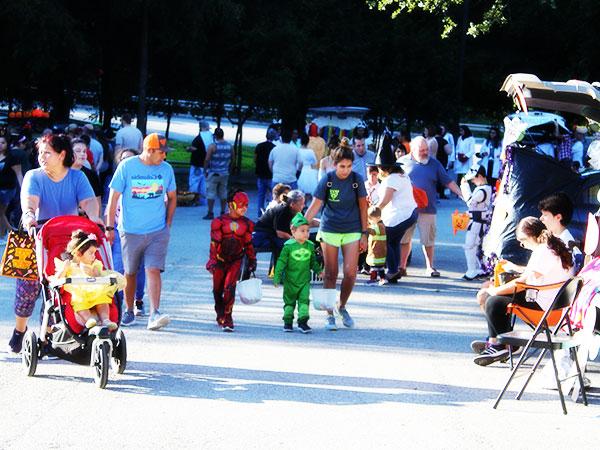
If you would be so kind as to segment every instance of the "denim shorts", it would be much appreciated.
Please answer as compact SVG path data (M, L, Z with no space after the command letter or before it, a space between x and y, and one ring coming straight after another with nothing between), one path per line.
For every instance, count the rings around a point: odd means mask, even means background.
M123 265L125 274L129 275L136 274L139 269L141 261L144 261L145 269L157 269L164 272L167 251L170 235L170 231L169 226L156 232L145 234L133 234L120 232Z
M189 191L197 193L204 197L206 196L206 182L204 174L204 168L195 166L190 166L190 170L188 180Z
M0 189L0 204L3 205L9 205L14 198L16 194L16 188L11 188L13 189Z

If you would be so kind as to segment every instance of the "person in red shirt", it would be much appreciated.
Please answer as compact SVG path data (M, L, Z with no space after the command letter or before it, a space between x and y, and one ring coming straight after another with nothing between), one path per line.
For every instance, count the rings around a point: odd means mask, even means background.
M235 329L232 317L232 311L235 300L235 292L237 281L239 280L242 263L244 255L248 260L247 272L254 272L256 268L256 255L252 242L253 222L245 217L248 207L249 199L247 194L241 190L233 190L228 196L227 200L229 211L211 221L211 233L210 256L205 268L213 275L213 291L217 324L226 332L231 332Z

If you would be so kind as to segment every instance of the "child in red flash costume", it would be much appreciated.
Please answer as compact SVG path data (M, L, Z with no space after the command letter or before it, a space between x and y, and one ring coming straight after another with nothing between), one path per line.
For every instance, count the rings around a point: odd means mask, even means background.
M253 222L244 216L248 209L249 199L246 193L240 190L234 190L229 194L227 199L229 211L211 221L211 234L210 257L205 268L213 275L213 290L217 323L223 331L230 332L234 330L232 311L235 299L236 284L240 277L240 273L243 257L246 256L248 261L247 272L254 272L256 268L256 255L252 243Z

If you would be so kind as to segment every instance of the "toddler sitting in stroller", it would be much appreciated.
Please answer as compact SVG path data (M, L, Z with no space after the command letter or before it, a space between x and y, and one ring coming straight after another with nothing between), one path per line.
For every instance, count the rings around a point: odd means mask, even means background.
M119 325L109 319L109 307L117 290L122 290L125 286L125 277L118 272L105 270L101 261L96 258L96 253L98 249L98 241L95 234L88 234L81 230L76 230L71 234L71 239L67 245L66 252L61 255L62 260L55 258L56 274L51 278L56 279L67 277L104 277L109 276L117 280L117 284L65 284L63 289L71 294L71 303L76 319L89 330L97 325L107 327L109 331L115 331Z

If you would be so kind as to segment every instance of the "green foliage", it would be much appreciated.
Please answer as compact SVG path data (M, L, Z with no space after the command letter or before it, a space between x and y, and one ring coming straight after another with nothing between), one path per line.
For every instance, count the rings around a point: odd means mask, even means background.
M416 11L423 11L430 14L434 14L441 17L441 22L443 27L441 35L443 38L447 38L457 26L457 20L453 16L453 12L456 12L456 7L464 4L466 0L367 0L367 4L372 8L376 8L383 11L391 11L392 19L403 13L412 13ZM470 36L475 37L489 32L493 25L498 25L505 24L507 20L505 14L506 0L487 0L481 17L477 22L469 22L466 32Z
M175 167L188 167L190 160L190 153L186 150L190 143L185 141L171 140L170 138L168 144L171 149L167 157L167 161ZM242 148L242 157L241 172L244 174L249 174L254 172L254 161L253 157L254 153L254 146L244 145Z
M26 1L0 0L0 43L3 59L0 74L0 101L25 104L35 102L62 112L54 118L63 121L76 100L94 103L108 117L136 111L139 78L141 7L147 3L150 23L148 101L150 111L167 115L170 103L174 111L238 124L250 119L282 119L287 126L302 127L308 106L348 105L365 106L372 110L368 119L382 125L435 123L457 117L460 77L464 77L461 107L466 120L482 117L497 121L513 105L497 90L508 73L529 71L545 79L581 79L594 81L600 71L600 57L594 31L600 17L597 0L302 0L283 2L276 0L144 0L88 2L30 0ZM465 47L464 67L459 64L462 35L452 30L464 24L464 32L478 39L469 39ZM249 168L246 148L241 151L242 167ZM189 154L174 153L184 162Z

